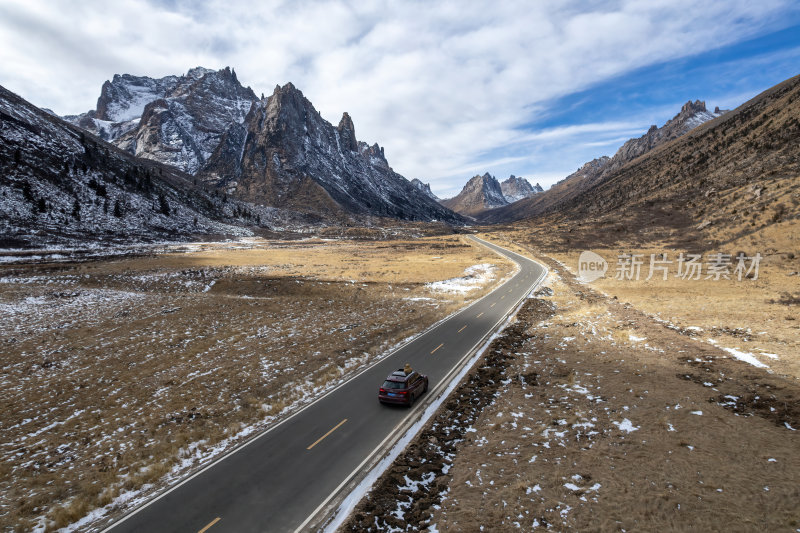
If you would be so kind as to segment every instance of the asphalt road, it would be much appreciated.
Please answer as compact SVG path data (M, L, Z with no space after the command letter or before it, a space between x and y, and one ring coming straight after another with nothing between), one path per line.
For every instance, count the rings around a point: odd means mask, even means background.
M377 400L377 389L388 374L408 362L417 370L429 376L431 394L455 373L451 371L481 344L532 289L544 274L543 266L524 257L490 244L485 244L520 264L520 270L513 278L479 301L438 325L289 418L111 526L108 530L115 533L134 532L293 532L334 495L343 482L358 475L359 465L385 443L385 439L409 418L421 416L423 396L413 409L381 405Z

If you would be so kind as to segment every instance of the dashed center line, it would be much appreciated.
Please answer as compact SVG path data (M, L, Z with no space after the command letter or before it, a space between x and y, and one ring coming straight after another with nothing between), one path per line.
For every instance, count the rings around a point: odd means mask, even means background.
M496 305L496 301L494 304L493 302L490 306L490 308L495 306Z
M433 354L434 353L444 345L444 343L442 343L436 347L436 348L429 353Z
M479 318L485 313L481 312L482 313L478 314L476 318Z
M331 429L316 441L314 443L307 447L307 450L310 450L320 442L328 436L345 423L348 419L345 418L338 424ZM206 527L210 527L210 524L209 526Z
M461 329L458 330L458 334L459 333L464 330L467 326L468 325L464 325Z
M221 517L217 517L204 527L200 530L199 529L198 533L205 533L205 532L219 521L221 520Z

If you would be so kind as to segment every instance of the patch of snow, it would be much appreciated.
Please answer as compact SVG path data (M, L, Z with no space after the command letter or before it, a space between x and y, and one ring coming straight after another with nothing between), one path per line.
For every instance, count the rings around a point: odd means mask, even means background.
M639 427L634 426L629 419L626 418L621 422L612 421L613 424L617 426L619 430L624 431L628 433L635 431L639 429Z
M471 291L486 285L490 282L495 279L494 271L496 266L488 263L484 263L471 266L465 269L465 276L446 280L428 283L424 286L430 290L436 292L458 293L465 294Z
M750 364L756 367L763 368L768 368L768 366L757 359L754 354L748 352L744 352L734 348L730 348L718 346L723 350L731 354L735 358L739 360Z

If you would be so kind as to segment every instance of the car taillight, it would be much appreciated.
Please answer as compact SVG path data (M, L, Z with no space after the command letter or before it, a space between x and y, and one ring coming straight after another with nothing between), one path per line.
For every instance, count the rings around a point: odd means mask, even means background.
M408 394L408 391L407 390L403 390L398 392L401 394Z
M387 391L383 388L380 388L379 391L380 394L385 394L386 392Z

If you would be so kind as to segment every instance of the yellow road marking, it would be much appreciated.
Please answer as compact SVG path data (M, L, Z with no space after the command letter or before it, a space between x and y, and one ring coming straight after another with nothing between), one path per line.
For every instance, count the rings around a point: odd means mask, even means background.
M204 527L200 530L199 529L198 533L204 533L221 519L220 517L217 517Z
M459 333L464 330L467 326L465 325L460 329L458 330L458 334Z
M484 313L482 312L475 318L477 318L481 317Z
M495 306L496 305L496 301L494 304L493 302L490 306L490 308Z
M345 423L348 419L345 418L338 424L331 429L316 441L314 443L307 447L307 451L311 449L328 436Z
M438 350L438 349L442 347L444 343L441 343L440 345L435 348L435 349L430 352L432 354Z
M501 300L504 299L505 295L502 295L504 296L501 296L500 300L501 298Z

